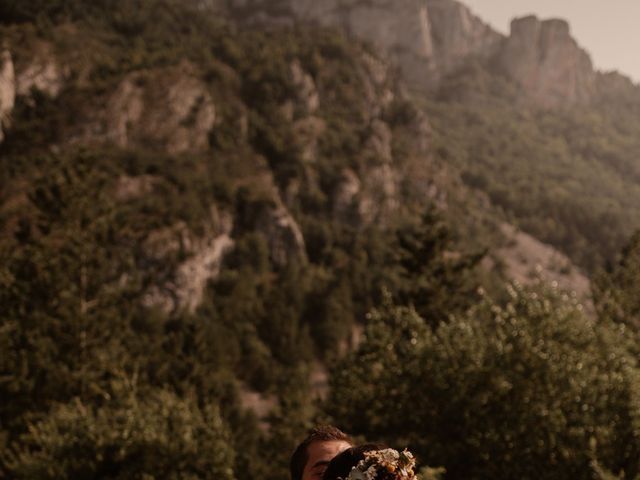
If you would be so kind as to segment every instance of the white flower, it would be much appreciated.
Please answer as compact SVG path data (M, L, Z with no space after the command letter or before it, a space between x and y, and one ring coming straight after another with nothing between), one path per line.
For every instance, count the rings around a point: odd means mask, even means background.
M364 453L364 459L359 462L351 471L346 480L376 480L379 474L386 470L386 473L393 473L397 480L411 480L415 478L414 468L415 466L415 460L411 452L405 450L401 453L394 449L371 450Z

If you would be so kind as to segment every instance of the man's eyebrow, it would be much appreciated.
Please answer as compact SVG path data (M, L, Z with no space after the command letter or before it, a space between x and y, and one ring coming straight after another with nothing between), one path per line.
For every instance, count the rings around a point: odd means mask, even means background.
M331 462L328 460L321 460L317 462L311 467L313 468L317 468L315 467L327 465Z

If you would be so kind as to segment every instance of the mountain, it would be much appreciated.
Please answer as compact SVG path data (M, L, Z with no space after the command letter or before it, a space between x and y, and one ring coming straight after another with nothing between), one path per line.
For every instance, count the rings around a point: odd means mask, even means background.
M286 473L286 454L317 413L314 393L326 394L326 369L357 344L370 312L393 300L416 310L427 331L467 314L488 295L502 299L508 279L537 286L541 279L575 303L578 323L593 324L588 274L600 269L640 225L639 88L621 75L595 72L585 52L575 43L565 22L516 19L509 37L494 32L461 3L450 0L343 1L135 0L128 2L68 0L8 1L0 4L0 122L0 344L8 354L1 359L0 476L24 478L41 471L58 477L154 475L159 464L169 477L282 478Z
M596 71L587 52L572 38L568 22L559 19L541 20L533 16L514 19L508 37L493 31L461 3L453 0L432 0L308 2L302 0L217 2L218 7L251 28L275 29L319 25L343 32L355 41L366 41L398 69L415 102L431 104L423 110L447 145L459 152L441 161L460 170L468 186L486 194L527 232L563 251L582 267L592 270L617 251L638 226L638 203L640 195L633 180L637 174L637 113L640 100L640 88L623 75ZM494 144L479 163L474 159L482 142ZM526 185L518 200L509 190L528 183L541 184L533 189ZM537 219L531 210L555 212L549 220ZM560 123L542 128L544 116L557 118ZM516 155L499 153L505 141ZM598 226L604 223L612 226L604 234ZM490 182L474 180L487 177ZM547 140L556 137L554 145Z
M364 2L358 0L314 2L303 0L231 0L226 3L220 2L226 10L249 24L279 26L298 24L314 24L339 29L353 37L371 43L401 69L404 80L415 89L429 92L441 85L446 76L454 72L472 59L480 59L495 65L496 69L519 84L534 105L553 107L591 103L607 90L605 76L595 71L588 53L582 49L571 35L569 25L565 20L555 19L542 21L533 16L516 19L512 22L510 35L505 36L495 31L474 14L462 3L455 0L401 0L392 2L383 0Z
M589 56L570 35L569 23L562 20L553 20L541 21L533 16L515 19L511 25L511 33L505 40L497 56L499 67L506 75L516 81L530 97L532 101L543 107L550 107L586 103L592 101L596 95L596 74Z
M236 15L243 18L249 17L250 23L279 25L299 22L316 24L339 29L358 39L369 41L391 58L401 68L405 80L417 88L429 88L438 83L442 77L456 68L470 55L489 56L500 41L502 36L492 30L460 3L448 0L434 0L426 1L414 0L395 2L380 0L368 2L349 1L345 2L334 0L325 2L291 1L277 2L243 1L231 2L229 8Z
M88 464L39 463L71 477L128 463L141 474L165 461L167 472L196 472L204 478L256 477L282 478L285 452L314 412L310 374L326 379L326 365L345 351L366 315L388 292L414 305L435 324L456 311L464 311L478 294L482 241L464 242L440 209L462 210L466 193L458 178L434 160L428 118L413 104L393 69L364 45L325 28L258 30L202 13L202 9L167 0L145 0L130 4L71 2L2 4L2 100L4 137L0 147L0 342L3 346L0 421L0 449L13 452L10 460L0 459L0 474L18 478L37 468L27 436L31 428L57 430L42 446L53 458L66 437L97 451ZM135 428L110 426L111 418L135 419ZM174 405L177 419L163 415L163 405ZM242 407L268 405L257 413ZM176 424L185 430L174 442ZM211 449L222 453L199 458ZM136 461L142 454L156 461Z

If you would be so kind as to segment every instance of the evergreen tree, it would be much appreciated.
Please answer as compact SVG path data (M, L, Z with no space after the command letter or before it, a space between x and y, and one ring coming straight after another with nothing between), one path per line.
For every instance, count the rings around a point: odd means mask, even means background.
M462 312L477 300L478 279L474 274L474 270L484 256L484 252L475 253L457 252L452 230L444 221L440 214L432 206L418 218L411 218L396 231L395 240L391 245L392 266L396 267L397 285L393 291L400 304L412 305L420 316L433 326L447 320L451 315Z
M65 401L74 396L85 400L101 394L111 375L123 367L130 357L124 338L131 329L129 320L139 309L136 303L140 296L141 287L131 249L122 231L117 234L118 224L108 190L104 188L105 176L93 168L92 155L81 155L45 159L47 175L37 180L29 198L31 208L23 213L13 237L3 237L0 246L0 283L0 321L2 342L8 347L0 365L4 381L0 383L0 395L5 400L0 407L0 421L5 428L20 420L21 414L29 410L37 411L56 401Z

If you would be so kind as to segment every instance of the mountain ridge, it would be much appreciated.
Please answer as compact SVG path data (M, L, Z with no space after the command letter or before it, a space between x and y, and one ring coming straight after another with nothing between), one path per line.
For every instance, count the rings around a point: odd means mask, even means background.
M531 104L547 108L556 108L590 103L599 100L610 84L610 72L601 72L594 69L590 56L571 35L569 24L566 20L552 18L543 20L534 15L516 18L512 21L510 34L504 35L493 29L461 2L454 0L403 0L392 2L381 0L363 2L356 0L345 1L313 2L305 0L280 0L276 2L264 0L222 0L216 4L225 8L245 23L256 25L284 26L296 23L312 23L340 29L357 38L371 42L387 54L390 60L401 69L408 84L417 90L432 91L440 86L448 74L453 73L473 57L497 65L501 72L520 84L528 95ZM630 79L623 88L620 80L619 88L640 90Z

